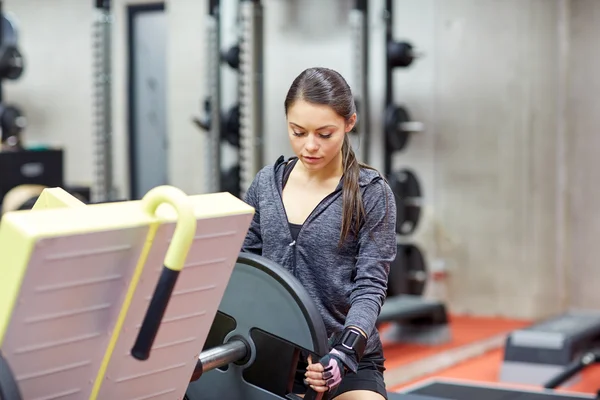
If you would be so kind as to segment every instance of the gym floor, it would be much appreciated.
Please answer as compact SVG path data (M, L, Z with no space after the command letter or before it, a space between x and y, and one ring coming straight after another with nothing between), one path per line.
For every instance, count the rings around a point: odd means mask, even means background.
M503 358L503 341L507 334L514 330L530 325L531 321L513 320L498 318L483 318L453 315L451 320L452 341L441 345L399 344L384 341L384 352L386 359L386 380L389 391L397 391L422 381L437 378L464 380L482 383L497 383ZM594 365L584 370L578 381L569 387L557 390L563 392L594 394L600 389L600 365ZM385 333L386 328L382 327L381 332Z

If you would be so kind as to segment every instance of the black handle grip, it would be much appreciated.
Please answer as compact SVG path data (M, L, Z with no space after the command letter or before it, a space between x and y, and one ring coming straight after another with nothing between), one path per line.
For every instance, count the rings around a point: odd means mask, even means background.
M304 400L319 400L323 399L324 393L318 392L309 387L306 392L305 397L304 395Z
M161 323L172 293L180 272L163 266L162 272L156 287L135 343L131 351L132 356L139 360L148 360L150 352Z
M554 389L561 385L565 382L584 368L586 365L579 360L570 364L560 373L553 378L548 381L544 386L544 388L549 389Z

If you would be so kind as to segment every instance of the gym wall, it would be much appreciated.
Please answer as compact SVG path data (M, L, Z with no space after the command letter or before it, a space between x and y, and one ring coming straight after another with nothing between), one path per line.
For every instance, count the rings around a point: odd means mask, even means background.
M568 270L567 277L569 304L578 308L597 308L600 303L600 292L597 284L600 274L598 263L600 256L600 246L596 243L600 233L600 160L597 153L600 148L600 138L598 131L600 120L598 97L600 86L600 53L596 42L600 34L600 2L592 0L570 2L569 34L570 44L568 80L569 85L566 95L567 108L566 129L566 138L563 144L563 150L566 161L566 170L562 170L564 183L562 188L566 211L565 222L567 245L564 257Z
M410 68L396 71L395 102L406 105L415 120L425 122L426 132L414 135L408 147L395 156L394 167L410 166L418 174L425 194L425 214L416 236L431 265L443 265L450 271L447 280L431 285L429 294L446 298L452 311L531 318L556 313L569 306L594 307L600 300L600 293L591 286L600 277L594 240L600 227L596 189L598 162L594 154L596 118L594 112L600 56L591 40L600 36L599 4L593 0L395 0L395 39L408 39L425 53ZM21 45L28 67L21 81L6 84L6 98L22 105L30 120L25 140L42 140L67 145L67 181L87 184L92 179L92 74L91 27L93 12L90 0L6 0L6 10L16 13L21 24ZM271 163L281 154L290 155L283 111L283 99L292 79L306 66L321 65L339 69L352 84L351 39L347 18L350 0L319 2L322 12L313 12L315 1L265 0L265 134L268 141L264 161ZM167 1L169 24L168 120L170 183L192 194L203 191L201 150L204 135L189 122L199 111L204 92L204 18L207 0ZM132 1L114 0L114 91L115 179L121 195L128 196L126 88L126 5ZM382 0L371 1L371 48L372 165L382 168L381 138L384 85L384 27L381 21Z

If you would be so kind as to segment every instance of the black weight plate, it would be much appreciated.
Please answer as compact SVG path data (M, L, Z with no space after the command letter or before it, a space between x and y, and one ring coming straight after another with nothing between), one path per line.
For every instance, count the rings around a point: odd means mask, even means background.
M391 153L404 149L409 140L410 134L409 132L405 132L400 128L400 124L406 122L410 122L410 116L407 110L403 107L391 104L386 107L384 118L386 143L386 151Z
M16 46L12 45L4 45L0 47L0 77L3 79L16 80L22 76L24 70L23 58L19 50Z
M8 16L5 13L2 17L2 45L7 45L16 46L18 43L18 39L17 30L14 21Z
M394 180L392 189L397 196L401 198L420 198L422 195L421 187L418 179L416 175L412 170L406 168L398 171L392 174Z
M390 68L394 68L399 67L404 68L410 66L414 60L413 46L407 42L398 42L391 40L387 45L387 54L388 64Z
M237 164L224 171L221 171L220 179L221 179L220 185L221 191L228 192L234 196L239 197L241 192L240 173L240 166Z
M414 173L408 169L404 169L393 173L388 177L388 182L395 196L397 210L396 221L396 232L401 235L408 235L413 233L416 229L420 220L421 212L420 200L422 193L418 179Z
M419 222L421 213L421 209L420 205L416 204L408 204L404 202L397 206L397 223L396 230L398 234L403 235L409 235L415 232Z
M390 267L390 271L388 281L388 289L387 296L390 297L401 295L422 295L425 289L428 277L428 270L422 253L416 245L410 244L399 244L397 247L397 257Z
M267 343L271 340L283 354L276 358L271 356L270 346L262 345L256 349L248 365L229 364L226 370L220 369L205 372L198 380L190 383L186 395L190 400L237 399L282 399L281 394L273 393L270 387L260 387L256 381L272 381L281 371L292 372L297 367L289 350L290 344L298 350L302 349L317 355L325 354L328 350L327 335L323 321L315 305L303 287L287 270L263 257L251 254L241 253L238 259L219 307L218 312L235 319L235 328L231 322L223 329L217 326L211 327L211 331L221 331L209 337L223 336L223 331L230 331L226 337L241 336L249 343ZM269 363L261 365L262 377L256 378L257 369L251 370L253 365L269 356Z
M0 352L0 400L21 400L22 398L13 374L7 362Z
M230 108L226 114L222 117L221 132L221 139L227 142L236 148L240 148L240 105L236 104Z

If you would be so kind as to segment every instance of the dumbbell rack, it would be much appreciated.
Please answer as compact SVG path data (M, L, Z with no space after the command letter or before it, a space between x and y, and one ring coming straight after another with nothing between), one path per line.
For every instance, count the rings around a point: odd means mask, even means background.
M221 28L223 15L220 0L210 0L207 18L207 95L204 101L204 109L205 115L203 119L194 119L195 124L207 133L207 143L204 154L206 162L205 188L206 192L227 191L239 197L245 192L263 164L263 97L262 93L263 59L263 27L262 4L257 0L240 0L239 4L240 26L239 43L222 54ZM226 113L222 113L222 81L221 64L225 63L238 72L238 103L233 105ZM227 171L223 171L221 145L225 141L237 149L237 164Z
M394 103L394 72L396 68L407 68L412 64L416 56L411 43L395 40L393 32L393 0L386 0L384 13L385 23L386 61L385 86L384 144L384 172L396 197L397 209L397 235L406 236L414 232L419 222L421 189L417 175L409 169L394 171L392 165L393 153L404 150L409 141L410 134L422 130L421 123L411 122L409 114L405 107L399 106ZM423 256L417 246L410 243L398 244L398 254L390 275L389 289L388 296L392 296L408 294L413 295L421 295L424 289L427 278L426 267Z
M352 61L353 65L355 90L353 92L359 117L355 129L359 143L359 161L369 164L370 144L369 130L371 125L370 113L369 82L368 78L369 74L369 9L367 0L356 0L354 7L351 11L350 15L350 19L352 31L352 41L354 44L354 51Z
M94 0L94 5L97 10L96 18L93 24L93 43L94 99L95 172L92 196L95 202L109 201L115 199L115 191L113 179L113 155L112 132L112 29L113 19L110 0Z

